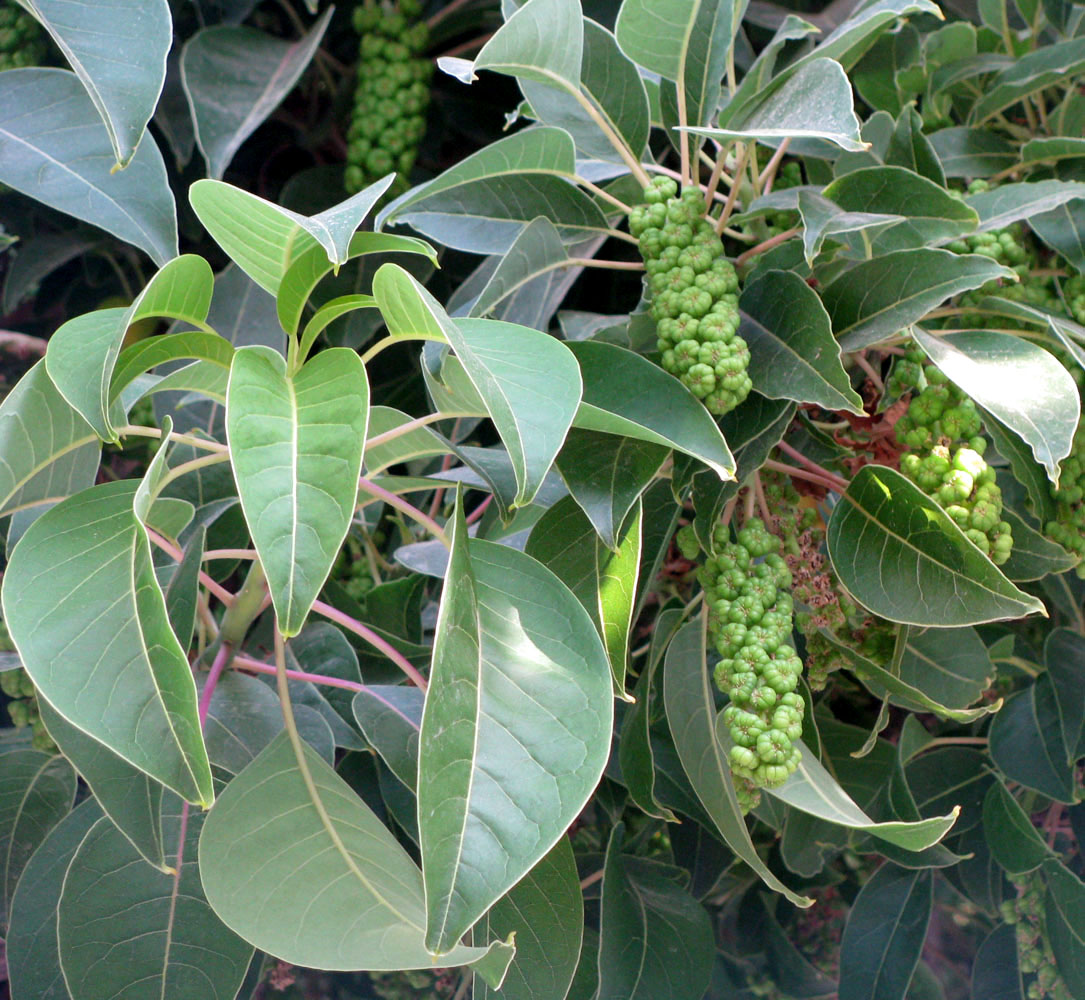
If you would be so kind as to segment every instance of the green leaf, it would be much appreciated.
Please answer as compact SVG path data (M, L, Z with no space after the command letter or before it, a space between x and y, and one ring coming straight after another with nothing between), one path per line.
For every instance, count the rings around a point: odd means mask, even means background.
M23 376L0 404L0 453L5 457L0 467L0 514L76 491L92 484L99 464L100 442L94 431L78 412L64 399L48 376L45 361L41 360Z
M583 46L583 20L579 3L574 0L529 0L508 18L506 22L483 47L474 61L474 70L488 70L567 89L579 89Z
M198 723L195 687L186 655L170 629L163 596L155 578L146 531L132 512L135 481L119 481L94 487L57 504L32 524L13 553L3 579L3 615L33 681L60 715L139 768L193 802L208 805L213 799L210 770Z
M416 187L386 207L377 217L378 228L394 223L408 225L445 246L474 253L503 254L510 248L523 227L540 215L550 218L564 241L575 244L609 229L604 215L596 203L567 180L575 175L575 149L571 135L559 128L540 127L521 131L491 144L464 159L428 183Z
M1028 140L1021 148L1021 163L1026 164L1045 162L1056 162L1063 159L1073 159L1085 157L1085 138L1059 136L1053 137L1039 136Z
M733 458L715 422L702 403L675 378L639 355L615 345L594 341L567 343L579 363L584 384L583 399L573 423L577 428L618 435L667 446L704 461L723 479L733 479L735 466Z
M418 811L427 905L426 946L437 955L450 950L462 934L554 845L592 793L608 757L612 719L611 681L604 648L591 621L572 593L544 566L516 550L480 540L468 542L459 507L453 529L451 560L438 616L434 654L420 736Z
M892 166L902 166L931 181L944 190L946 184L946 177L940 162L928 138L923 131L923 122L921 117L912 105L901 110L885 156L886 164Z
M870 254L875 255L948 241L972 230L978 222L978 214L958 198L954 198L939 184L901 166L873 166L852 171L838 178L823 191L824 196L848 212L889 214L902 217L900 223L878 233L871 241Z
M986 648L974 628L935 628L924 630L908 629L900 661L899 672L901 680L920 691L939 704L953 710L962 710L976 702L990 686L996 672ZM904 704L904 699L894 698L895 704ZM907 707L919 711L918 703Z
M561 342L539 331L499 321L463 318L451 321L438 302L409 273L394 265L383 265L374 280L374 292L392 334L427 332L444 338L451 345L468 379L483 403L509 453L518 486L513 505L524 506L535 497L562 444L581 400L581 376L575 360Z
M831 318L834 332L844 350L856 350L885 339L918 320L950 297L999 278L1013 278L1013 273L985 257L930 248L916 248L888 253L855 266L830 283L822 292L822 299Z
M666 865L621 855L624 824L618 823L611 833L605 860L600 919L599 978L598 1000L643 1000L665 996L670 1000L700 1000L709 984L714 947L712 925L705 909L685 890L685 872Z
M177 566L166 587L164 594L170 626L184 650L190 648L195 630L200 592L199 574L202 568L206 537L206 527L200 523L185 542L182 559Z
M573 593L590 616L607 648L616 696L623 697L629 649L629 636L635 604L641 548L641 522L639 506L626 524L615 551L606 547L598 537L589 519L571 497L565 497L548 509L536 523L529 536L524 551L550 569Z
M794 272L772 270L764 273L744 287L740 300L742 321L739 332L750 348L750 376L759 392L769 397L815 403L828 410L845 410L858 414L864 413L862 400L852 387L840 359L840 349L832 333L829 317L816 292Z
M152 0L135 8L123 0L105 0L91 4L73 4L57 0L21 0L22 5L42 23L78 77L105 126L117 165L127 167L135 154L160 96L166 74L166 57L172 42L172 20L167 0Z
M800 740L798 744L802 756L798 768L782 786L766 790L770 795L805 813L841 826L862 831L911 851L921 851L939 842L953 825L959 813L959 806L946 816L910 822L875 822L859 807L804 743ZM718 739L730 735L717 716L716 731Z
M28 749L11 751L0 755L0 907L0 926L7 927L12 897L21 874L41 841L70 811L74 803L77 781L74 768L62 757Z
M1085 197L1085 183L1054 180L1041 180L1000 185L987 191L968 196L964 199L978 213L980 221L976 231L985 232L1002 229L1016 221L1031 219L1035 215L1050 211L1068 202Z
M1037 868L1046 860L1053 857L1053 853L1020 805L1001 782L995 781L987 791L982 810L984 830L987 842L995 859L1010 876L1020 876Z
M1058 85L1085 70L1085 39L1077 38L1043 46L1034 51L1016 57L1011 65L996 75L973 106L969 115L969 124L979 124L1011 105L1050 86Z
M851 907L841 944L839 994L840 1000L903 1000L920 956L933 906L933 873L929 870L907 870L886 862L863 886Z
M968 625L1044 612L1042 602L1018 589L971 543L942 509L900 473L882 466L869 465L860 469L834 509L827 528L828 548L833 567L845 587L869 610L893 621L936 627Z
M474 990L475 1000L555 1000L566 997L575 972L581 948L584 927L583 902L575 860L569 839L563 836L557 843L512 890L498 901L479 922L473 933L482 940L505 939L515 933L517 954L499 991L493 991L476 975Z
M197 843L204 815L189 815L185 824L175 810L166 818L173 865L180 868L180 877L151 869L107 818L99 819L81 842L68 869L59 903L57 933L64 978L74 997L96 1000L124 996L139 1000L170 996L199 996L214 1000L233 1000L252 957L253 946L230 932L216 917L205 899L196 858ZM103 961L103 953L124 959Z
M1010 470L1019 483L1025 486L1035 517L1043 525L1055 519L1056 509L1045 470L1033 459L1031 450L1017 434L1011 432L996 419L992 417L985 420L984 425L998 453L1008 461ZM1006 564L1008 574L1014 557L1011 552L1011 560ZM1013 512L1004 507L1004 514Z
M987 1000L1024 1000L1025 994L1018 965L1016 934L1014 926L1004 924L997 927L984 940L976 954L972 974L972 997Z
M353 701L353 712L368 742L376 751L395 776L412 792L416 791L418 766L418 741L425 698L425 693L417 687L406 685L369 686L356 694Z
M673 639L666 654L664 670L664 699L667 718L683 768L697 797L729 847L772 889L783 894L796 906L809 906L814 901L790 891L770 871L755 850L738 803L729 766L715 734L715 710L709 670L706 665L704 621L700 618L684 626Z
M1085 660L1085 638L1067 627L1051 630L1044 644L1044 661L1054 694L1067 762L1072 763L1085 754L1085 678L1082 674L1081 665Z
M90 788L100 807L149 864L162 871L168 870L162 839L161 820L162 786L97 740L65 720L44 698L39 698L40 714L50 736Z
M6 937L6 957L11 995L17 998L32 997L41 1000L71 1000L61 971L57 932L57 908L65 875L76 850L86 834L103 814L92 797L80 804L49 832L24 869L25 876L16 890L11 907L11 924Z
M221 920L255 946L293 964L329 970L395 970L433 967L433 958L424 946L425 900L421 874L402 847L356 794L314 751L302 745L311 784L300 769L286 733L282 733L226 788L205 820L199 848L199 865L207 898ZM482 960L487 949L459 946L441 959L448 966ZM320 906L303 905L319 897Z
M1019 162L1016 147L998 134L985 129L955 126L942 129L927 136L939 159L946 176L950 178L975 177L986 178L1015 166Z
M797 200L803 227L802 237L805 261L811 266L824 245L826 239L833 237L848 244L851 256L865 260L872 240L882 231L904 220L894 215L843 212L837 205L810 189L804 188L799 190ZM858 238L851 234L859 234Z
M612 550L618 547L618 533L633 505L655 477L670 452L664 446L629 438L574 428L569 431L564 444L556 459L556 466L573 498L587 516L602 542Z
M1085 273L1085 200L1079 199L1061 205L1056 209L1030 217L1029 225L1040 239L1069 262L1081 274Z
M1040 580L1050 574L1062 574L1077 564L1077 557L1043 535L1028 522L1009 507L1003 507L1002 517L1012 528L1013 548L1010 557L1002 566L1005 575L1016 582Z
M227 431L241 504L267 579L281 632L285 636L297 635L330 570L349 527L354 508L368 418L369 392L364 366L356 353L343 347L322 351L291 376L281 355L267 347L254 346L239 349L234 355L227 398Z
M1008 778L1051 798L1068 803L1074 802L1074 785L1073 768L1067 761L1053 686L1050 680L1042 676L1037 682L1009 696L1000 712L996 715L989 732L989 752L996 765Z
M728 128L691 128L687 130L697 135L723 139L746 138L771 141L787 139L824 139L848 151L864 151L867 147L860 137L860 125L854 111L851 85L842 67L830 58L809 61L739 121L730 123Z
M1074 379L1062 364L1046 350L1019 336L1000 332L975 330L935 337L916 327L914 337L934 363L960 388L1017 434L1029 445L1036 460L1045 467L1052 482L1057 484L1060 461L1069 454L1080 413L1080 399Z
M224 373L228 373L234 351L233 345L223 337L217 334L198 331L188 331L146 338L131 345L121 352L114 367L109 390L110 404L141 375L160 365L167 365L175 361L195 359L205 361L222 369Z
M350 244L355 232L395 177L390 174L346 200L314 216L303 216L218 180L199 180L189 188L189 200L198 218L217 243L257 285L274 295L278 295L281 283L290 266L315 247L321 248L329 262L337 268L350 258Z
M449 454L449 445L437 434L427 427L420 427L387 441L374 443L380 436L413 421L408 415L390 407L373 406L370 411L370 419L365 456L366 475L371 476L393 465L417 459Z
M209 178L220 179L240 146L272 112L292 89L313 58L330 20L331 11L326 12L302 38L290 43L255 29L238 25L218 25L200 30L188 39L181 53L181 80L195 126L196 142L207 163Z
M27 68L4 73L0 86L0 182L55 209L92 224L145 251L160 266L177 254L177 228L175 203L167 179L164 163L152 136L145 135L125 169L113 175L96 109L75 74L60 69Z
M1085 887L1079 878L1058 862L1048 862L1044 867L1044 874L1047 884L1045 907L1045 925L1057 968L1071 995L1078 996L1085 994L1085 895Z

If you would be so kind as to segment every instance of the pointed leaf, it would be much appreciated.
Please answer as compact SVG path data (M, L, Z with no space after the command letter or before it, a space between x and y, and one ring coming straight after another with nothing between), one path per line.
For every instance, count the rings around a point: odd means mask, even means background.
M977 330L935 337L916 327L914 334L920 345L935 364L960 388L1017 434L1029 445L1036 460L1044 465L1052 482L1057 483L1060 463L1070 452L1079 417L1080 399L1074 379L1062 364L1046 350L1014 334Z
M966 197L966 201L978 213L980 221L976 232L985 232L1001 229L1016 221L1030 219L1035 215L1050 211L1068 202L1085 197L1085 183L1054 180L1042 180L1001 185Z
M1029 217L1030 226L1039 238L1072 265L1080 275L1085 273L1085 199L1079 199L1063 204L1054 210Z
M58 908L58 939L64 978L75 998L97 1000L121 996L142 1000L171 996L200 996L212 1000L233 1000L252 958L252 946L229 931L209 908L201 885L195 850L204 816L194 812L183 824L175 808L166 818L171 862L180 866L180 876L151 869L107 818L99 819L80 844L67 871ZM113 956L115 961L103 961L103 953Z
M227 397L227 432L242 506L269 585L280 629L285 636L297 634L328 575L348 529L354 508L368 416L369 394L364 366L356 353L341 347L321 352L292 377L287 375L283 357L267 347L242 347L234 356Z
M424 948L425 904L421 874L402 847L350 787L311 749L302 749L313 782L311 794L285 732L276 738L224 791L205 821L198 851L205 894L219 918L257 947L296 965L333 970L393 970L433 967L432 955ZM449 966L477 961L486 955L486 949L458 946L441 960ZM299 910L297 900L319 898L321 904Z
M962 532L942 509L900 473L882 466L869 465L861 468L834 509L828 525L827 544L834 569L849 592L872 612L893 621L939 627L975 624L1043 612L1043 603L1016 588Z
M1077 38L1043 46L1036 50L1017 57L1011 65L996 75L973 106L969 116L969 124L978 124L1029 95L1071 79L1085 71L1085 39Z
M54 209L90 223L145 251L159 266L178 254L176 209L161 155L151 136L145 136L123 172L112 174L108 144L95 108L75 74L60 69L29 68L4 72L0 87L0 181Z
M715 711L709 671L706 664L704 621L699 619L684 626L673 639L667 651L664 668L664 697L667 718L683 768L698 798L727 844L771 889L784 895L797 906L809 906L814 901L791 891L772 874L754 848L737 800L730 768L715 734Z
M567 89L579 89L583 46L583 20L578 0L527 0L506 22L483 47L474 61L475 72L484 69Z
M327 27L331 14L329 9L301 39L291 43L252 28L235 25L220 25L200 30L185 43L181 58L181 79L195 125L196 142L207 163L209 178L220 179L240 146L270 114L294 86L311 61Z
M234 351L230 341L216 334L199 331L187 331L182 333L166 334L138 341L122 351L114 368L109 391L110 403L114 400L141 375L160 365L167 365L175 361L197 359L206 361L223 369L224 373L228 372Z
M65 2L61 0L22 0L23 5L43 24L80 80L106 128L117 165L125 166L132 160L162 91L166 73L166 57L172 43L172 20L167 0L154 0L135 6L125 0L102 0L93 4Z
M453 553L439 612L434 655L420 737L418 811L427 904L427 947L437 955L450 949L462 934L550 849L583 807L598 781L609 752L612 717L611 681L605 651L591 620L570 591L545 567L517 550L478 540L468 543L460 511L453 531Z
M210 770L198 723L195 687L187 658L169 627L163 595L155 578L146 531L134 515L132 505L136 482L118 481L91 488L56 505L32 524L13 553L3 579L3 614L28 672L46 699L67 720L190 801L206 804L213 800Z
M840 359L840 349L833 335L829 317L816 292L796 273L783 271L768 271L744 287L740 300L742 319L739 332L750 348L750 375L758 391L769 397L816 403L828 410L846 410L858 414L863 413L862 400L852 387Z

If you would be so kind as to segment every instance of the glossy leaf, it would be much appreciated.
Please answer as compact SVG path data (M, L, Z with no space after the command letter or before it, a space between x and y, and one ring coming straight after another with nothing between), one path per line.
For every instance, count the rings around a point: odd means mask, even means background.
M329 22L331 12L327 10L303 38L290 43L248 27L233 25L218 25L200 30L185 43L181 58L181 78L194 121L196 142L207 163L209 177L220 180L236 151L292 89L313 58Z
M92 428L59 392L47 374L46 365L43 359L21 378L0 404L0 452L5 460L0 465L0 514L5 514L16 508L79 491L93 483L99 463L100 441Z
M1012 274L989 258L930 248L917 248L889 253L857 265L823 289L822 299L831 318L834 332L844 350L856 350L884 339L915 322L950 297Z
M683 768L697 797L731 850L751 867L769 888L784 895L797 906L809 906L812 901L787 889L769 870L754 848L735 794L733 779L723 750L715 736L715 711L710 676L707 668L703 620L696 620L684 626L673 639L666 655L664 670L664 696L667 718Z
M1003 567L1003 573L1016 582L1040 580L1050 574L1061 574L1074 567L1078 561L1075 556L1039 532L1027 521L1010 508L1003 507L1003 519L1011 525L1013 540L1013 551ZM1040 474L1046 484L1045 474L1040 470Z
M208 805L213 799L210 770L197 719L195 688L187 658L169 627L164 599L154 574L146 531L133 514L134 482L120 481L93 487L52 507L30 527L13 553L3 578L3 615L37 688L67 721L95 737L120 756L192 801Z
M598 1000L642 1000L665 996L674 1000L701 1000L710 979L714 937L707 913L675 877L681 871L659 863L621 855L624 824L618 823L613 829L607 849L601 900Z
M930 870L911 871L886 862L864 885L852 906L841 944L839 994L840 1000L903 1000L920 956L933 906L933 876Z
M6 937L6 959L11 995L17 1000L71 1000L61 969L57 933L57 908L65 875L77 848L90 829L103 815L93 797L84 801L55 826L37 849L24 870L25 877L17 888L11 907L11 925Z
M872 465L861 468L836 506L828 523L827 544L834 568L844 586L868 609L893 621L938 627L961 626L1044 612L1041 602L1019 590L971 543L942 509L901 474L885 467Z
M577 428L619 435L670 447L703 461L723 479L734 478L734 460L715 422L699 400L676 379L646 359L618 346L596 341L568 343L580 366L584 386L583 399L573 424Z
M178 254L176 209L161 156L151 136L145 136L123 171L112 173L113 158L95 108L75 74L60 69L29 68L4 72L0 85L0 182L57 210L90 223L145 251L159 266Z
M1080 403L1076 384L1066 368L1047 351L1025 339L1011 334L977 330L934 337L917 328L914 336L934 363L961 389L1029 444L1035 459L1046 468L1050 479L1057 484L1060 461L1069 454L1079 417Z
M183 825L174 809L168 817L167 834L173 867L180 865L180 877L151 869L107 818L100 819L81 842L67 871L59 903L57 933L64 976L74 998L100 1000L123 995L138 1000L152 1000L157 997L199 995L210 1000L233 1000L252 956L252 946L226 929L208 905L202 887L195 853L204 816L193 813ZM103 952L124 959L102 962ZM182 830L185 834L183 847L178 847Z
M355 504L368 417L369 391L364 367L356 353L341 347L321 352L291 377L281 355L266 347L246 347L235 352L227 397L227 430L241 503L270 588L280 630L286 637L297 634L327 577L349 527Z
M742 318L739 333L750 348L749 374L757 390L765 396L818 404L827 410L846 410L858 414L863 412L862 400L852 387L840 359L840 349L833 335L829 317L816 292L796 273L772 270L746 285L739 300Z
M1044 646L1044 661L1054 694L1067 762L1071 763L1085 754L1085 680L1081 667L1085 659L1085 638L1068 628L1058 628L1049 633Z
M0 755L0 889L0 924L7 926L12 898L19 878L38 845L69 812L74 802L76 789L76 774L69 762L63 758L34 750L14 750Z
M1054 855L1023 809L1002 783L995 781L987 791L983 805L983 824L987 842L996 861L1012 876L1019 876L1038 867Z
M473 994L480 1000L563 1000L569 990L580 954L584 927L584 905L570 839L563 837L512 890L496 903L479 922L473 933L479 940L504 939L515 933L517 952L500 990L492 991L481 977L476 977Z
M420 736L418 811L427 905L426 946L437 955L449 950L464 932L552 847L588 800L607 760L612 719L611 681L604 648L589 617L572 594L556 577L533 559L507 547L476 540L468 544L460 512L453 531L452 557L438 617L433 662Z
M290 962L312 968L373 971L432 967L433 959L424 946L425 904L421 873L397 841L355 793L315 752L303 746L305 766L312 779L312 794L285 733L277 737L224 791L205 821L199 849L199 862L205 893L216 913L230 928L261 949ZM446 965L482 960L487 950L459 946L441 958ZM297 900L319 898L321 905L298 910Z
M43 697L39 701L41 717L50 736L90 788L101 809L132 844L148 864L162 871L167 870L161 827L162 786L141 770L65 719Z

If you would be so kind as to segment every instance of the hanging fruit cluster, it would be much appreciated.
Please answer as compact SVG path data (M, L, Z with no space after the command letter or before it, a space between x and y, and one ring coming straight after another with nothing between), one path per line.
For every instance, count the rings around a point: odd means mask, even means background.
M47 51L46 34L37 21L28 13L12 0L0 0L0 71L39 65L45 57Z

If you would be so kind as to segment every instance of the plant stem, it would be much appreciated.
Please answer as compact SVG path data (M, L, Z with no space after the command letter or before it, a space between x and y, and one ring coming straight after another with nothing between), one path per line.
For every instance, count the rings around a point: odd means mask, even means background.
M818 474L770 459L763 464L764 468L774 471L778 471L793 477L815 483L827 489L843 493L846 488L846 483L834 477L828 479Z
M174 442L185 444L204 450L228 454L229 450L228 446L212 440L182 433L170 432L169 439ZM121 436L141 436L159 438L163 437L160 429L138 425L127 425L116 431Z
M439 525L429 516L395 494L363 477L359 481L359 488L370 495L382 500L390 506L399 511L423 527L444 544L446 548L450 547L450 542L443 528Z
M297 670L286 669L286 674L290 679L312 683L330 687L335 687L357 692L367 690L366 685L345 679ZM272 675L276 674L277 667L242 654L236 654L232 661L235 668Z
M604 876L604 869L598 869L590 875L581 880L580 887L582 890L586 889L602 880Z
M575 182L598 197L608 202L625 215L630 214L631 208L619 199L608 192L604 189L582 177L574 175Z
M602 260L593 258L571 257L559 264L563 267L580 266L617 270L644 271L644 264L639 261L624 261Z
M835 481L841 488L841 492L847 489L848 483L843 479L808 458L792 446L782 441L777 446L781 451L794 459L811 471L830 481Z
M396 664L401 670L416 686L425 691L428 686L426 680L410 662L396 649L369 628L349 615L317 599L312 606L312 610L342 625L381 652Z
M233 602L235 596L215 581L203 571L199 571L199 581L224 604L229 607ZM170 555L175 561L180 562L184 555L177 547L148 527L145 527L148 537L152 543Z
M229 453L215 452L183 463L170 469L155 486L151 495L151 502L158 498L166 486L172 482L191 472L207 467L229 461Z
M567 88L567 92L578 102L592 120L599 128L634 176L642 186L648 186L649 178L638 158L634 156L626 143L615 131L609 122L602 116L594 105L583 93L580 88Z
M734 172L734 180L720 216L716 223L716 234L721 234L733 212L738 194L741 178L750 154L750 144L743 144Z
M227 559L250 560L258 558L255 550L249 549L228 549L207 550L203 554L202 561L218 559Z
M252 623L261 611L266 592L265 577L260 563L257 559L250 566L246 579L223 618L220 633L223 642L233 647L240 647Z
M705 189L705 199L704 210L706 214L712 206L722 176L727 153L729 147L722 145L713 164L711 173ZM733 187L733 181L728 185Z
M470 525L479 520L489 506L493 499L493 495L491 494L479 503L479 504L465 519L465 524Z
M201 729L205 726L211 700L218 682L223 672L229 667L232 660L234 647L228 641L222 641L216 654L204 683L198 708L199 718Z
M373 437L367 440L365 446L367 451L371 448L380 446L428 425L442 420L472 415L467 413L436 413L412 420Z
M386 348L402 343L413 341L431 341L446 344L447 342L443 336L423 333L413 333L408 335L390 335L379 341L365 352L361 357L363 364L367 364Z
M780 164L790 144L790 136L783 140L766 165L758 180L762 194L770 193Z
M741 266L750 259L778 246L800 232L800 227L793 227L768 239L744 252L736 260L736 266Z

